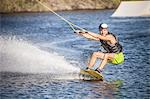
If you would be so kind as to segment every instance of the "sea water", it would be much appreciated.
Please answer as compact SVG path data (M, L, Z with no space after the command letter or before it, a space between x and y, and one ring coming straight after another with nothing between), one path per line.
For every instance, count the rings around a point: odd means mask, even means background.
M118 18L112 18L110 17L114 10L97 10L87 11L82 11L71 11L57 12L61 15L70 21L88 30L93 32L98 33L98 27L101 22L106 22L109 26L109 31L117 35L121 44L123 45L125 57L125 63L118 65L107 64L103 71L103 74L105 81L103 82L96 81L96 82L83 81L79 79L78 75L73 75L79 73L80 69L85 69L91 54L95 51L100 51L101 47L99 42L88 40L73 33L68 24L67 24L52 13L29 13L7 14L1 14L1 18L0 45L0 72L1 76L0 85L0 95L2 99L70 99L97 99L95 98L102 99L148 99L150 96L150 75L149 71L150 59L149 57L150 53L150 30L149 26L150 22L150 17ZM122 82L121 86L114 86L114 83L119 83ZM98 67L100 60L98 60L94 68ZM117 81L113 83L112 81Z

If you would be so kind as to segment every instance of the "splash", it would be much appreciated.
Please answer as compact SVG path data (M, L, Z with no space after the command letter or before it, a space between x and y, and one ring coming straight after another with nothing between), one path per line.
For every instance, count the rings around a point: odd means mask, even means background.
M56 53L52 53L42 50L36 46L30 43L29 42L14 38L8 38L0 37L0 71L16 72L27 73L55 73L53 74L62 73L68 73L79 72L80 70L79 68L75 67L68 62L66 61L64 57L59 55Z

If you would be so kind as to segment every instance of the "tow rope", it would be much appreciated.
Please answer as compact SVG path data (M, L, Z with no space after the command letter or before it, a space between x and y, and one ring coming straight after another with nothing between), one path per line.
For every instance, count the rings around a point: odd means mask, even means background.
M39 4L46 8L57 16L68 24L75 33L76 31L77 30L73 27L75 27L83 31L87 31L86 30L78 26L67 20L63 17L54 11L46 5L41 2L37 0L36 0Z

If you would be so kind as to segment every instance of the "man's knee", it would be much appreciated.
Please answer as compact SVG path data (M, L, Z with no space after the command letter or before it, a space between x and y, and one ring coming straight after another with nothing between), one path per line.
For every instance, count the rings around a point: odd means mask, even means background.
M104 56L104 59L108 59L109 57L110 56L106 53Z
M95 52L91 55L94 57L97 57L97 52Z
M104 53L100 52L94 52L93 55L95 57L103 57L104 55Z
M113 55L112 54L106 53L104 57L106 59L112 59L113 57Z

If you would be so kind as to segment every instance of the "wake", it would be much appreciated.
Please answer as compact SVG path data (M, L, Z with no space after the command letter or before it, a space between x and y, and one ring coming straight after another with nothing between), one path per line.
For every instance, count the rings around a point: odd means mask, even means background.
M68 62L67 62L63 56L61 56L57 53L52 53L42 50L36 46L30 43L29 42L14 38L8 38L0 37L0 72L6 71L9 72L13 72L30 73L50 73L54 74L73 73L79 73L80 69L77 67L75 67Z

